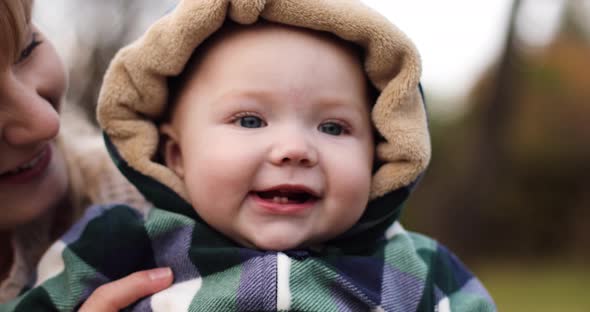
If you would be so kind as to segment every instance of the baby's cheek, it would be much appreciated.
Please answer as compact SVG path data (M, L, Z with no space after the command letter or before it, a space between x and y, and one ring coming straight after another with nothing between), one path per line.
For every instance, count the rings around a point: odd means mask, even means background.
M371 177L371 170L365 163L352 161L347 163L341 163L340 168L337 172L337 177L332 181L337 184L334 187L338 189L342 193L341 196L352 198L362 198L366 196L368 199L368 194L370 189Z
M370 171L366 169L364 165L358 164L349 164L347 168L343 163L337 175L332 176L330 180L331 183L330 188L333 193L333 199L336 203L333 208L339 210L338 214L347 220L358 219L363 212L368 202L370 189L371 177Z
M195 182L200 185L201 192L204 196L211 195L228 196L235 193L242 192L250 185L249 172L249 166L245 163L240 161L240 157L234 153L232 154L217 153L209 155L200 159L200 163L197 165L195 175L199 177Z

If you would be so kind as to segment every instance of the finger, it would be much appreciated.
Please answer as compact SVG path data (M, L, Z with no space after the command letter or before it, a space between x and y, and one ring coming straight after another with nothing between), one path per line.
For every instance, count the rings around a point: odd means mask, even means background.
M79 311L86 312L100 311L115 312L127 307L143 297L153 294L166 288L171 285L173 278L171 268L158 268L150 270L141 271L128 275L128 276L101 286L95 290L82 306Z

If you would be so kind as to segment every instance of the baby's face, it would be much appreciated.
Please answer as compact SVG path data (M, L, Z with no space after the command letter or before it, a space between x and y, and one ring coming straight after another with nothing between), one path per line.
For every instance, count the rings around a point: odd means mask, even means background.
M369 106L365 80L360 62L353 52L338 43L313 33L266 25L256 31L240 30L214 44L204 56L179 96L171 124L163 128L172 138L165 147L166 163L184 180L192 204L200 216L213 227L242 245L268 250L287 250L329 240L349 229L360 218L368 202L374 146L369 116Z

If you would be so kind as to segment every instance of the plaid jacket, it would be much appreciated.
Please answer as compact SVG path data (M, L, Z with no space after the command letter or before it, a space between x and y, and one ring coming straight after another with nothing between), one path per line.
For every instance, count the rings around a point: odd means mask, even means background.
M334 245L318 246L312 249L281 252L260 251L237 246L201 222L185 215L154 208L145 216L125 205L109 206L96 206L88 211L84 218L46 253L40 264L36 286L11 303L0 307L0 311L73 311L100 285L117 279L139 270L170 265L176 279L170 288L153 296L145 298L128 309L134 311L496 311L493 302L479 281L445 248L434 241L421 235L405 231L398 222L394 222L386 231L384 236L362 248L339 248Z

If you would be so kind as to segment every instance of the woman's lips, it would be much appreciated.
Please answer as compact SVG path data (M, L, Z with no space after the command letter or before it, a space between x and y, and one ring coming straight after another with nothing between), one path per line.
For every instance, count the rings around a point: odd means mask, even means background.
M278 215L296 215L301 214L313 207L318 200L319 199L315 197L311 197L303 202L292 201L285 197L264 198L260 196L256 192L252 192L250 195L254 202L267 213Z
M51 160L52 154L52 150L50 145L47 145L35 157L26 163L20 166L14 170L4 173L0 175L0 184L24 184L36 179L44 173L48 167Z

